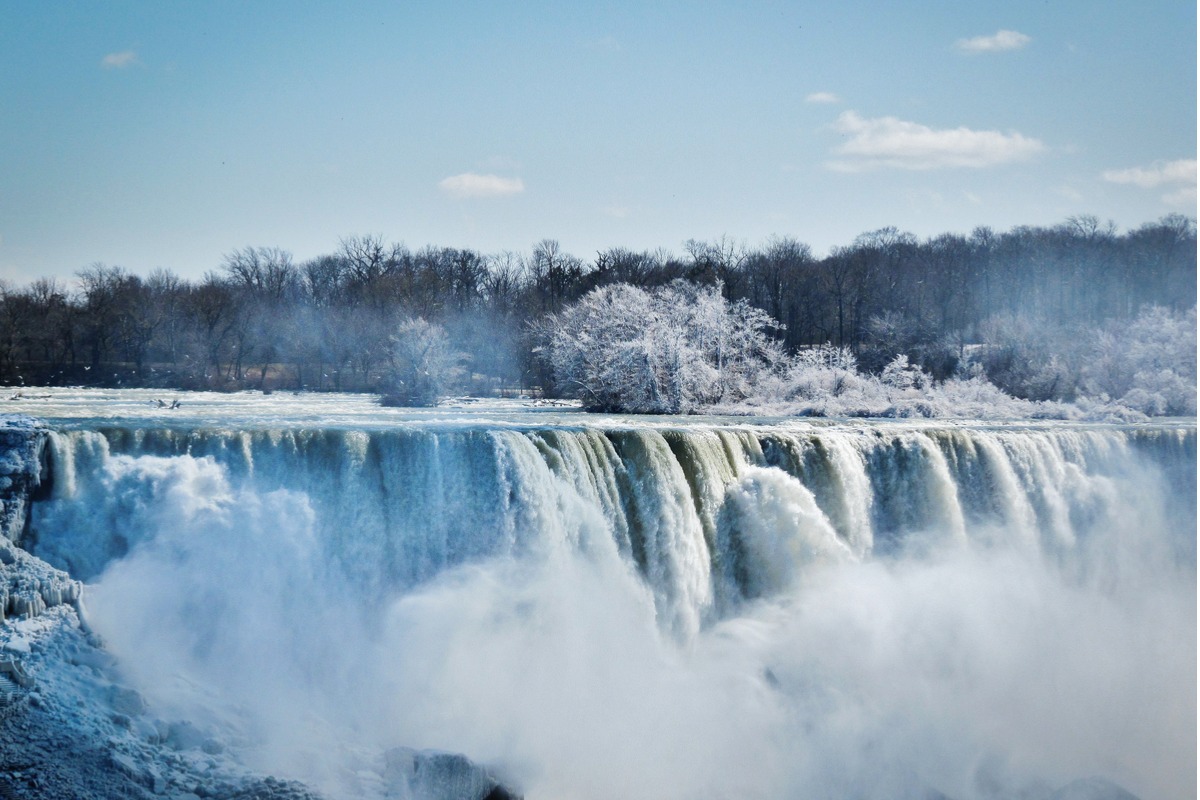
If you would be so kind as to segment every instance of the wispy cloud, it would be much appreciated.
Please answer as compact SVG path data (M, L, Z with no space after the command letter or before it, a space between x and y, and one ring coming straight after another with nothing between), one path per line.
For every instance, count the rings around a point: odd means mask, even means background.
M1165 187L1171 190L1162 196L1163 203L1173 206L1193 206L1197 199L1197 161L1193 159L1179 159L1179 160L1155 162L1148 166L1104 171L1101 176L1104 180L1112 183L1136 186L1145 189Z
M1014 132L978 131L963 127L939 130L893 117L865 119L853 111L847 111L838 116L833 128L849 138L833 152L840 158L827 164L832 170L856 172L882 167L922 170L952 167L980 168L1025 160L1043 151L1045 147L1041 141Z
M437 186L446 194L456 198L481 198L505 196L522 193L525 187L521 178L507 178L491 174L463 173L442 179Z
M835 104L840 102L840 98L835 93L821 91L812 93L806 96L805 101L809 103L820 104Z
M105 55L101 61L101 66L106 69L120 69L128 67L138 63L137 54L131 50L116 52Z
M1154 188L1165 184L1196 183L1197 171L1197 161L1193 159L1183 159L1179 160L1155 162L1147 167L1137 167L1115 170L1108 170L1102 173L1102 178L1109 182L1120 184L1130 184L1145 188Z
M962 53L973 54L1004 52L1024 48L1032 39L1028 35L1015 31L1002 29L991 35L960 39L954 45Z

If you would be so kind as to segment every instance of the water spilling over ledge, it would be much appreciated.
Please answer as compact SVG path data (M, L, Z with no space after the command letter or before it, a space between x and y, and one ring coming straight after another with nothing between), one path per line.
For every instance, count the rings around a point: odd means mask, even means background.
M659 614L684 635L734 610L738 601L794 579L808 556L856 559L895 553L920 542L1002 537L1007 545L1061 556L1095 528L1111 524L1134 499L1120 491L1141 480L1141 492L1159 496L1160 526L1187 528L1189 478L1195 470L1195 429L1187 425L1110 427L1055 424L984 428L898 423L719 425L676 420L676 427L636 426L619 419L606 428L593 417L561 415L538 423L509 412L507 427L473 424L470 416L365 428L268 427L250 430L208 426L164 427L135 421L58 430L49 433L50 500L36 505L30 535L39 554L85 581L97 577L108 563L158 535L163 507L223 509L224 492L293 493L298 513L313 512L323 552L373 597L407 589L452 567L492 556L519 556L558 547L610 549L634 566L656 595ZM1183 555L1192 544L1182 535L1176 544Z
M162 711L241 732L255 766L349 795L371 793L371 782L346 766L370 761L363 753L408 746L448 749L507 769L532 796L780 796L817 791L836 795L981 797L989 780L1016 794L1098 773L1149 797L1195 788L1195 423L1120 426L1035 423L987 424L603 417L550 408L379 410L358 399L188 396L172 414L135 392L61 394L45 401L47 492L33 504L23 546L88 584L85 597L96 627L140 691Z

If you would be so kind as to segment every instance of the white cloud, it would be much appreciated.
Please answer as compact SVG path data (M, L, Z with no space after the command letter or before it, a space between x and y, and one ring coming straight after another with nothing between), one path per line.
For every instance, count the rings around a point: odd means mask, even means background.
M463 173L442 179L438 185L443 192L454 198L477 198L506 196L523 192L525 187L521 178L507 178L491 174Z
M112 53L105 55L101 61L101 67L108 69L119 69L134 65L138 62L136 53L131 50Z
M823 91L812 93L806 96L805 101L809 103L824 104L834 104L840 102L840 98L834 93Z
M980 36L958 40L955 44L956 49L963 53L974 54L1002 52L1020 49L1032 41L1031 37L1016 31L1002 29L989 36Z
M840 159L826 164L833 170L855 172L881 167L921 170L949 167L965 167L978 168L1025 160L1046 149L1042 142L1015 132L979 131L964 127L938 130L892 117L865 119L853 111L847 111L838 116L834 129L850 138L833 151Z
M1196 184L1197 163L1196 159L1182 159L1167 162L1155 162L1148 167L1138 167L1116 170L1108 170L1102 173L1102 178L1106 181L1119 184L1130 184L1145 188L1153 188L1166 184Z
M1190 210L1195 209L1196 199L1196 158L1179 158L1175 161L1156 161L1149 167L1131 167L1127 169L1108 169L1099 176L1112 184L1120 184L1142 188L1155 188L1162 187L1169 191L1163 196L1163 204Z
M1106 181L1118 184L1136 186L1145 189L1164 187L1170 190L1162 196L1162 201L1169 206L1177 207L1194 208L1197 198L1197 161L1193 159L1180 159L1172 161L1157 161L1148 166L1104 171L1101 176Z

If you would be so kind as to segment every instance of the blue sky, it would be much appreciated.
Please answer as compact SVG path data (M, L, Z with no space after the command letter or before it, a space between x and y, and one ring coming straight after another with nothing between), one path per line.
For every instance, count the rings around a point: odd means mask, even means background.
M281 246L303 259L334 250L340 237L371 233L418 248L427 244L527 252L538 239L553 238L581 258L611 246L681 250L684 240L728 237L754 247L776 234L809 243L819 255L865 231L893 224L922 238L948 231L1054 224L1073 214L1093 214L1125 230L1176 211L1196 216L1196 4L1191 2L753 2L443 3L169 2L56 2L5 0L0 15L0 275L19 284L39 276L67 276L96 261L143 273L162 265L192 278L219 267L223 254L248 245Z

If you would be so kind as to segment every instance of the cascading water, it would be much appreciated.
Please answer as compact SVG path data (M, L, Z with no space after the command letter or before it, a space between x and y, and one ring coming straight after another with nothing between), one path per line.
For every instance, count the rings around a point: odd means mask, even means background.
M34 505L29 538L35 553L84 580L94 625L148 697L161 707L232 730L253 762L346 796L371 795L370 754L397 745L444 748L499 765L533 797L902 797L938 790L954 798L985 797L993 784L1014 793L1100 773L1150 798L1195 790L1195 424L1139 428L1050 424L974 428L900 423L746 425L678 419L668 426L577 414L495 422L449 419L323 425L64 421L51 433L53 494Z

